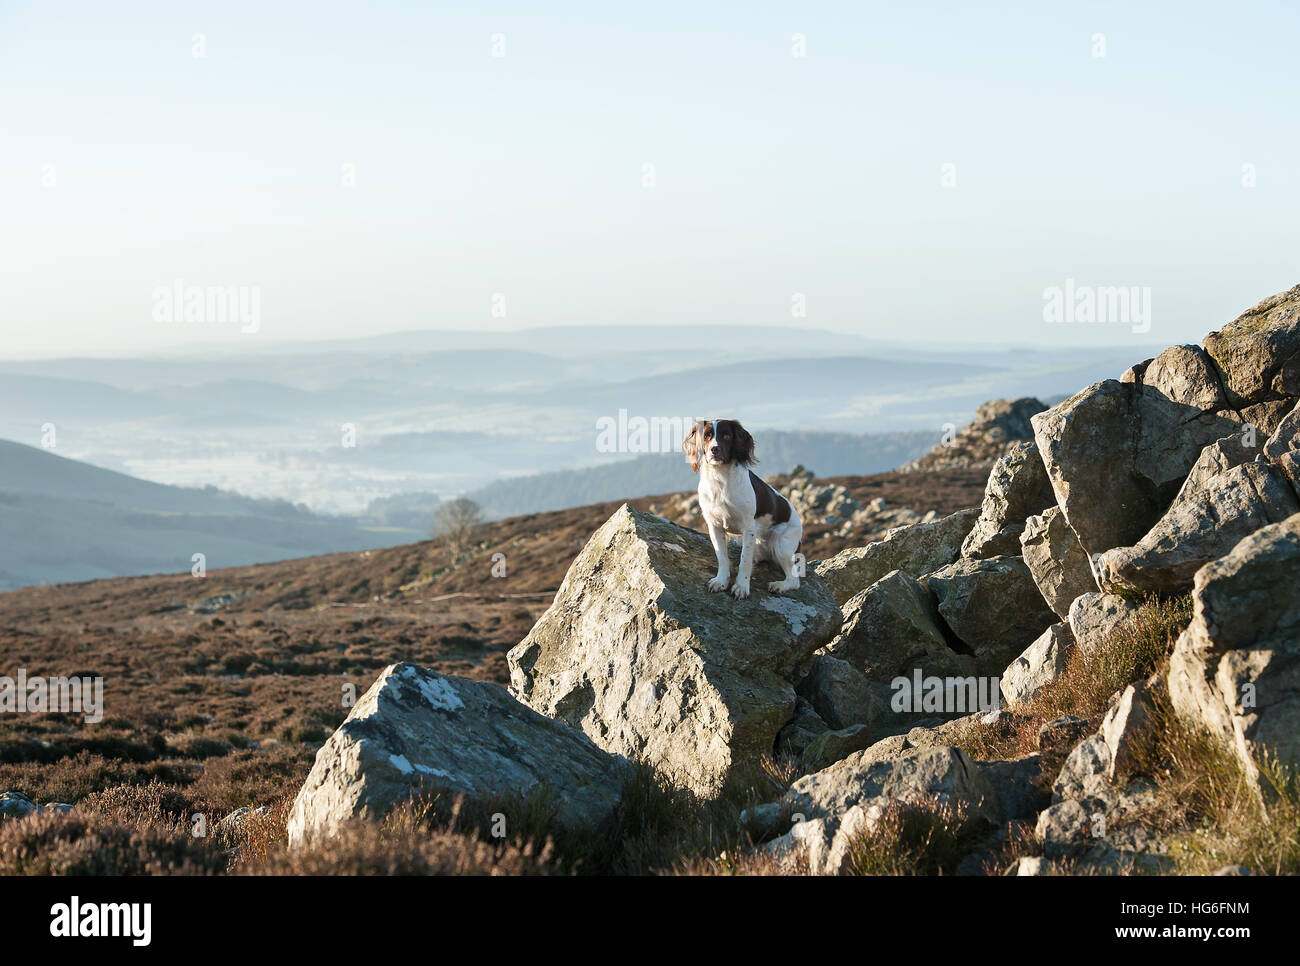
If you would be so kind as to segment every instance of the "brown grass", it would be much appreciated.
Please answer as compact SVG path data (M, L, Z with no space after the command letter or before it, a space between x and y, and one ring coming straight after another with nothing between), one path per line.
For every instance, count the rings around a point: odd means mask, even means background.
M1162 601L1153 599L1143 602L1132 618L1105 641L1088 650L1075 647L1062 674L1030 700L1013 708L1012 727L999 730L976 722L960 728L953 742L977 761L1017 758L1038 751L1038 733L1043 724L1065 715L1100 720L1112 695L1128 684L1145 678L1165 665L1179 634L1192 619L1192 603L1189 595ZM1044 774L1054 774L1066 749L1057 752L1057 760L1049 761L1046 753Z
M961 860L976 843L983 829L980 823L972 821L965 808L933 800L889 801L877 823L851 837L841 874L857 876L892 875L948 875L953 873Z

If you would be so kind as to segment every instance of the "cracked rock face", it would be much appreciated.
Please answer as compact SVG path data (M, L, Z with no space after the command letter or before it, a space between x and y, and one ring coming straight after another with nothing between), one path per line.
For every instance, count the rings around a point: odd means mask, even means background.
M378 818L413 795L437 793L452 798L463 796L471 802L542 792L543 786L555 809L554 822L564 829L597 827L615 808L631 770L628 761L598 749L583 733L524 707L498 685L442 675L406 662L387 667L317 754L315 763L293 804L288 824L289 844L297 846L316 837L333 833L344 822L359 818Z
M938 600L938 610L946 624L974 655L977 667L989 672L999 672L1057 619L1044 600L1023 560L1018 556L1001 556L982 560L963 560L926 577L924 583Z
M1072 602L1083 594L1096 592L1098 588L1089 558L1058 506L1052 506L1039 515L1028 518L1020 538L1021 553L1035 583L1046 602L1059 617L1067 618Z
M1054 505L1054 495L1036 445L1031 442L1016 443L995 463L988 480L979 518L962 546L962 556L968 558L984 558L1002 555L1017 555L1020 551L1020 539L1028 518Z
M1169 690L1174 709L1203 723L1229 741L1249 775L1258 778L1254 757L1267 753L1288 762L1300 762L1300 592L1300 513L1264 528L1237 544L1229 554L1197 571L1193 596L1195 607L1194 619L1176 643L1169 670Z
M1194 576L1202 566L1228 553L1238 542L1268 524L1279 522L1300 511L1300 504L1282 472L1266 463L1252 462L1231 468L1205 482L1203 486L1171 509L1135 546L1109 550L1097 560L1098 583L1107 591L1130 595L1147 593L1176 594L1191 589Z
M795 683L810 666L813 652L829 641L841 623L840 611L824 582L811 572L802 579L799 590L787 596L772 596L765 585L781 575L771 564L755 564L752 596L742 601L706 589L717 568L708 537L624 505L592 537L570 567L551 607L508 656L512 693L535 710L579 728L604 750L647 762L670 779L704 795L717 795L730 781L757 768L761 756L772 753L777 736L795 713Z

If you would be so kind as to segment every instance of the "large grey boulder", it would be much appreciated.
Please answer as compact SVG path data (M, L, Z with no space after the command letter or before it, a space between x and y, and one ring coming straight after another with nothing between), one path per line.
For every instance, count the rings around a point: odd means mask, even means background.
M1014 555L1020 553L1020 538L1027 518L1055 504L1053 492L1035 443L1021 442L1012 445L1006 454L996 461L989 475L979 517L962 546L962 556L975 559L1004 555Z
M1207 385L1207 366L1190 347L1174 347L1152 361L1132 383L1109 380L1093 385L1033 419L1036 439L1059 505L1089 557L1116 547L1132 546L1150 529L1171 502L1205 446L1238 430L1242 419L1232 410L1202 410L1201 405L1218 405L1219 399Z
M1194 345L1178 345L1167 348L1145 366L1138 381L1150 393L1202 412L1214 412L1228 408L1228 402L1213 361L1201 347Z
M1105 593L1091 593L1080 596L1071 606L1068 620L1076 645L1086 652L1091 651L1106 642L1110 635L1129 623L1138 610L1138 605L1121 597Z
M1283 397L1300 395L1300 284L1291 289L1263 300L1233 321L1205 338L1204 346L1219 373L1231 405L1238 408Z
M12 818L24 818L30 815L38 814L41 810L40 806L21 793L9 791L0 793L0 821Z
M387 667L316 754L315 762L293 804L288 823L289 844L297 846L320 835L333 834L343 823L360 818L379 818L397 804L417 794L440 793L450 798L461 796L471 802L497 801L502 797L542 794L555 808L554 822L560 829L592 829L616 808L631 770L628 761L598 749L582 732L524 707L498 685L446 676L406 662Z
M872 760L867 751L857 753L817 773L803 777L794 783L783 799L795 813L811 818L842 815L851 806L882 796L902 800L926 799L943 803L960 804L993 822L999 817L996 795L979 765L955 747L932 746L908 751L895 758Z
M808 568L828 584L837 603L841 606L892 571L898 570L915 577L934 571L955 561L960 555L963 543L980 515L980 508L969 508L931 522L912 524L891 530L881 539L862 547L849 548L826 560L814 561Z
M1229 554L1196 572L1193 620L1177 641L1170 663L1168 682L1171 701L1177 711L1228 740L1250 776L1258 777L1255 757L1267 753L1292 764L1300 762L1300 596L1300 520L1300 514L1266 527L1241 541Z
M909 676L918 668L926 675L945 676L963 676L974 671L974 660L970 654L957 652L949 643L933 597L921 583L901 571L893 571L848 602L844 608L845 618L840 632L825 648L825 654L846 661L872 681L887 685L898 676Z
M592 537L569 568L553 603L522 642L508 653L512 694L536 710L579 728L603 749L648 763L671 780L706 796L720 792L731 780L756 769L795 710L795 683L807 671L814 651L830 640L842 616L823 580L809 573L795 592L779 597L760 591L743 600L709 593L706 586L717 566L707 537L624 505ZM765 586L764 564L755 566L754 587Z
M1068 623L1062 622L1048 628L1018 657L1003 672L1000 683L1002 696L1008 706L1014 706L1030 700L1059 677L1064 671L1074 647L1074 637Z
M1035 437L1058 502L1087 554L1099 553L1116 546L1129 546L1147 532L1161 509L1133 471L1137 436L1134 411L1136 384L1108 380L1091 386L1032 419Z
M963 812L971 822L996 823L1001 815L996 792L981 767L957 748L936 746L909 751L896 758L871 760L869 750L857 753L821 771L798 780L781 801L781 813L796 820L788 838L791 846L806 849L811 870L822 875L840 871L854 835L865 833L880 819L883 810L897 803L948 805Z
M1171 508L1135 546L1110 550L1097 558L1098 583L1109 592L1130 595L1149 593L1172 595L1190 590L1194 575L1201 566L1227 553L1243 538L1269 524L1279 522L1300 511L1300 504L1282 472L1265 463L1251 462L1230 469L1207 481L1202 488Z
M1102 735L1098 733L1090 736L1075 746L1064 762L1053 785L1053 801L1077 800L1112 801L1115 791L1109 777L1115 771L1111 749Z
M1039 515L1028 517L1020 540L1021 554L1039 591L1050 608L1062 619L1068 616L1070 606L1078 596L1098 591L1090 559L1059 507L1052 506Z
M1057 619L1044 600L1023 560L1017 556L1000 556L981 560L961 560L929 576L923 582L938 600L938 611L949 628L974 653L978 669L993 673L1000 671Z

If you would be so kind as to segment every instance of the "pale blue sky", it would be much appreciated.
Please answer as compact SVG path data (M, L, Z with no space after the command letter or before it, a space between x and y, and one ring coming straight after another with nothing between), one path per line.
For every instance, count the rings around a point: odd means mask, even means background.
M312 339L416 328L508 328L559 323L798 324L885 338L1026 343L1194 341L1259 298L1300 282L1300 97L1293 47L1300 21L1295 3L653 3L0 2L0 356L145 351L197 340ZM1150 286L1154 324L1143 336L1123 326L1052 326L1042 322L1043 289L1072 277L1080 285ZM260 331L161 325L151 318L151 292L179 277L189 284L259 287ZM807 295L807 319L790 318L792 294ZM506 318L490 315L493 293L506 295ZM1242 187L1242 164L1255 165L1257 187ZM942 165L955 164L956 187L941 186ZM806 36L807 56L790 55L794 33ZM343 165L355 165L356 187L341 186ZM203 34L206 57L191 56L192 35ZM492 35L505 35L505 57L492 57ZM1105 34L1106 57L1091 56L1096 33ZM655 165L656 186L642 187L644 164Z

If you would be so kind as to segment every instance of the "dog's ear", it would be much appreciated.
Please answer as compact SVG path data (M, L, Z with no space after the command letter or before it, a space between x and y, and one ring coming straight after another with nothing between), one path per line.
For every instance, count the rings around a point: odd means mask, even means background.
M748 466L758 462L754 455L754 441L752 435L738 422L734 422L735 430L735 436L733 456L733 460L739 464Z
M699 472L699 435L700 423L697 419L683 440L683 449L693 472Z

